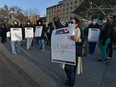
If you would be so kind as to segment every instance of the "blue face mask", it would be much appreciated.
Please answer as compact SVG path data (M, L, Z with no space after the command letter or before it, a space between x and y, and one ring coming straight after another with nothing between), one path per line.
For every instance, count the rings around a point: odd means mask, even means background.
M106 23L108 21L104 20L103 19L102 23Z
M71 27L69 28L74 29L74 27L75 29L74 24L69 23L68 27Z

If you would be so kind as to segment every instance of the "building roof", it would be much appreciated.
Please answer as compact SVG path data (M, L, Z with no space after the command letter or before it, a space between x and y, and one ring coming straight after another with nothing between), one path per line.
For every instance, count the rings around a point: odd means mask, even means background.
M47 8L48 9L56 7L62 5L62 3L58 3L60 4L57 4Z
M96 17L100 17L108 15L114 10L116 9L116 0L83 0L79 6L75 9L73 13L74 13L83 17L84 18L93 17L98 16Z

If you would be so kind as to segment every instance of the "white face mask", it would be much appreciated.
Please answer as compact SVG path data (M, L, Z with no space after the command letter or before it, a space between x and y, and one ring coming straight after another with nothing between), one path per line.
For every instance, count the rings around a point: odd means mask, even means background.
M29 21L27 24L30 25Z
M14 22L15 25L17 25L17 22Z

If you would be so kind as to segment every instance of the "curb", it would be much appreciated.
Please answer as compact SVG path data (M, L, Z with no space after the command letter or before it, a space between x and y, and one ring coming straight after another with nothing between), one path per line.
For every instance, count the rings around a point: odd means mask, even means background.
M19 73L25 74L30 77L31 80L32 78L32 82L33 82L37 83L38 87L58 87L54 80L50 77L45 74L41 69L31 62L24 57L20 55L14 55L10 53L12 52L9 52L1 43L0 45L0 49L1 47L0 52L1 53L6 56L6 57L9 61L10 62L14 65L12 66L15 66L19 69L17 70L21 72Z

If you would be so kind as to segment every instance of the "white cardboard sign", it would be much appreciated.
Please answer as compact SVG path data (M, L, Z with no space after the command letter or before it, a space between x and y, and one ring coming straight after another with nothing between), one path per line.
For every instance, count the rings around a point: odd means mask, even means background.
M100 33L100 29L96 28L89 28L88 38L88 42L97 42L99 38Z
M76 63L76 58L75 60L76 56L75 47L75 43L72 39L71 41L72 30L67 27L66 28L56 29L58 30L53 30L51 41L51 45L52 57L52 62L60 63L64 63L72 65L75 65Z
M22 39L22 28L10 28L11 36L11 41L21 41Z
M34 32L33 31L33 27L25 27L25 38L33 38Z
M36 26L35 33L35 37L41 37L42 32L42 28L44 27L40 26Z

